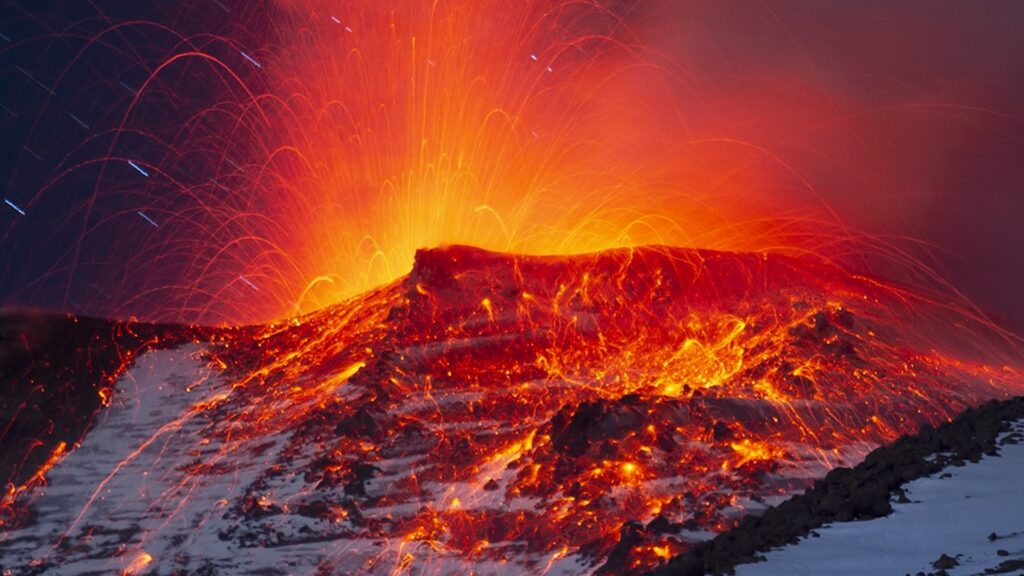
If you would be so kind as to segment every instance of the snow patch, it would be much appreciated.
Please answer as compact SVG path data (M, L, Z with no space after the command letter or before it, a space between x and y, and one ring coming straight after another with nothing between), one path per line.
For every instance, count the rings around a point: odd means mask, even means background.
M963 576L982 573L1007 561L1024 559L1024 444L1005 444L1000 446L1000 457L984 457L979 463L958 467L950 467L934 475L908 483L904 488L912 504L893 503L893 514L872 520L830 524L814 531L820 537L806 537L798 543L765 554L766 562L736 566L737 576L794 576L890 574L895 575L936 572L932 564L944 554L956 559L960 565L946 569L949 576ZM1024 419L1013 424L1016 432L1024 431Z

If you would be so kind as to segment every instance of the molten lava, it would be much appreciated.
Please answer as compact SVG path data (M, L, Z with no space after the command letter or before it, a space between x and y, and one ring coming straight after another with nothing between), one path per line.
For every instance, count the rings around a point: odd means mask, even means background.
M126 566L143 557L164 569L193 567L184 551L218 541L253 567L258 549L333 573L405 571L503 573L591 572L634 573L652 567L709 533L726 529L747 513L797 490L831 467L856 461L871 448L927 423L938 423L983 400L1022 393L1021 372L1010 364L1013 350L993 328L926 295L814 261L776 255L648 247L574 256L515 256L457 246L418 252L411 275L321 312L266 326L231 330L221 342L204 344L211 384L188 383L182 410L113 467L56 536L26 543L13 528L0 544L5 557L40 561L42 566L74 565L106 519L99 506L129 507L139 494L119 496L115 485L136 466L169 482L143 503L163 515L122 540ZM146 447L160 445L159 470L146 465ZM241 569L222 558L211 563L228 574ZM967 351L966 342L986 344L976 352Z

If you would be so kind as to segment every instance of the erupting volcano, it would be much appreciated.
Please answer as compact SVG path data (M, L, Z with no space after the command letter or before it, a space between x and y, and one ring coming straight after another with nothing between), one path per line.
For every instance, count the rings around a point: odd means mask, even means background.
M644 574L884 444L988 400L1024 394L1022 339L970 298L987 277L962 265L1024 277L1015 240L998 237L1014 198L999 197L1000 158L1019 172L1024 116L1010 90L970 89L913 53L956 36L942 27L921 32L917 12L883 25L857 11L835 22L868 21L888 42L881 58L835 38L876 39L756 3L593 0L198 0L164 3L61 0L10 0L0 7L0 307L0 575L547 574ZM956 256L958 230L1003 255L984 262ZM962 181L957 164L971 174L966 192L941 196L944 183ZM850 497L851 515L872 514L875 500ZM968 72L1002 71L994 57ZM778 55L761 45L769 37L786 44Z
M943 422L969 405L1021 393L1021 373L997 356L999 331L925 295L815 261L775 255L646 247L575 256L517 256L455 246L418 252L412 273L389 285L319 312L263 327L221 330L178 350L150 352L117 381L113 404L99 415L78 449L44 464L48 486L7 498L7 535L0 544L4 566L32 566L24 573L69 574L118 568L134 573L244 574L258 572L551 574L642 573L698 541L804 486L834 466L859 460L871 448L927 423ZM175 328L163 327L160 338L173 339ZM967 343L989 343L974 353Z

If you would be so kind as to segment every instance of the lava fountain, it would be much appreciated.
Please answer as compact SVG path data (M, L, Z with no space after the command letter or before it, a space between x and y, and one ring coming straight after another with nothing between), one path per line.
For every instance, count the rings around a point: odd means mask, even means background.
M775 118L794 135L821 122L822 113L786 114L711 90L682 64L644 43L645 32L666 8L658 3L539 1L342 2L331 0L281 1L166 8L146 21L131 12L82 20L67 34L51 34L43 52L72 51L69 63L48 87L34 133L87 131L87 136L30 143L29 154L63 159L34 195L15 204L37 214L57 195L91 190L91 196L61 211L51 239L24 246L54 266L23 291L63 283L64 308L95 315L210 324L266 321L309 311L390 282L409 269L415 249L453 243L524 254L572 254L644 244L695 246L712 249L807 252L834 259L875 252L903 258L891 249L845 230L807 180L762 138L754 118ZM800 110L838 106L838 96L805 88ZM82 109L82 102L97 92L113 101L103 115Z

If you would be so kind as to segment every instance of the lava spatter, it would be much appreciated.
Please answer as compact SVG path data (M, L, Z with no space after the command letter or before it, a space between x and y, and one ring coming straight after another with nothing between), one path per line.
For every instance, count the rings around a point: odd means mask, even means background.
M71 506L76 522L64 525L56 512L37 514L28 532L9 531L0 545L5 557L55 570L81 566L96 555L124 555L126 567L144 549L150 565L164 571L206 569L230 575L263 566L311 567L327 573L384 573L408 569L436 573L633 573L649 569L708 535L732 526L745 514L800 489L831 467L856 461L872 447L985 400L1021 393L1020 372L1008 364L1012 347L999 345L995 329L931 297L818 262L784 256L653 247L556 257L510 255L454 246L419 252L413 272L390 285L316 313L263 327L238 330L203 346L210 375L193 399L180 399L182 413L147 432L160 452L128 451L105 479L104 502ZM160 479L142 497L147 512L130 512L139 493L117 492L118 475L144 474ZM54 490L67 490L76 463L73 451L48 473ZM958 338L993 342L986 358L955 355ZM105 522L129 522L135 529L111 535L95 528ZM61 525L57 549L52 534L37 527Z

